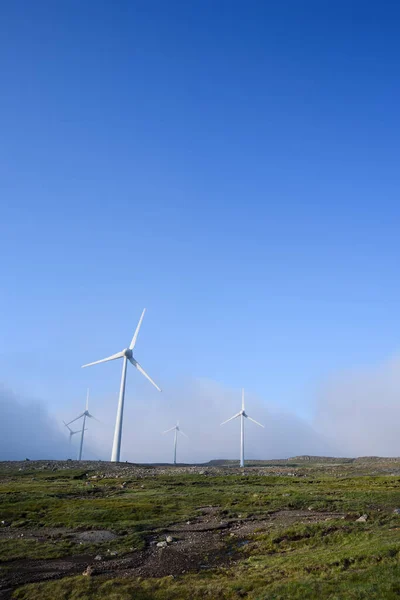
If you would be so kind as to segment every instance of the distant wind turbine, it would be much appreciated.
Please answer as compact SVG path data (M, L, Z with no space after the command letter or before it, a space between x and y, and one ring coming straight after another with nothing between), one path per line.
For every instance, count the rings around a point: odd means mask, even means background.
M72 436L78 433L81 433L81 430L79 430L73 431L69 426L69 424L64 421L63 422L63 423L67 428L69 432L69 442L71 445Z
M240 454L240 467L244 467L244 419L246 418L253 422L259 426L264 428L264 426L246 414L245 410L244 397L244 389L242 389L242 407L241 411L222 423L220 424L223 425L230 421L240 417L241 421L241 431Z
M72 423L82 418L83 418L81 433L81 439L80 444L79 455L78 460L80 461L82 458L83 447L85 427L86 422L86 418L89 418L97 420L93 415L89 413L88 407L89 401L89 388L87 391L86 406L85 411L77 417L69 422L66 426L70 429L69 426ZM72 437L73 433L69 435ZM76 433L78 432L73 432Z
M163 434L173 431L175 432L174 437L174 457L173 464L176 465L177 444L177 440L178 434L179 433L185 436L185 437L189 437L180 429L179 424L179 420L176 425L173 427L163 432Z
M127 363L128 361L152 383L157 390L161 392L161 390L158 386L144 370L133 356L133 351L135 347L138 335L146 309L144 309L141 316L129 348L123 350L113 355L103 359L84 365L83 368L97 364L123 358L123 363L118 405L115 428L111 459L112 462L119 462L121 445L124 403L126 376Z

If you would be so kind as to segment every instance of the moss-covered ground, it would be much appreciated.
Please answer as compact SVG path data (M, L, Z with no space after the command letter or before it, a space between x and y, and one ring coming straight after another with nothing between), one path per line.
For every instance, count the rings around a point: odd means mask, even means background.
M400 516L393 511L400 506L400 462L391 464L391 469L365 466L361 469L350 465L328 466L313 464L274 468L258 467L244 472L230 468L190 469L156 468L152 470L126 466L120 471L86 464L84 468L66 465L54 471L37 463L19 469L0 467L0 548L0 575L9 582L3 585L3 595L23 600L95 600L157 600L199 598L270 600L285 599L400 599ZM179 560L170 575L148 574L144 577L126 563L107 570L107 564L90 576L69 576L69 572L57 574L48 581L30 577L30 569L36 562L84 555L90 561L96 555L114 553L120 559L134 555L137 562L149 560L149 544L170 528L182 525L182 552L190 552L191 545L207 544L206 529L202 524L203 507L212 507L213 515L208 524L218 529L218 559L203 570L200 565L179 571ZM111 541L81 542L80 533L93 530L110 531L116 535ZM195 530L187 536L191 522L203 531L200 538ZM173 551L173 545L156 559L162 561ZM26 577L22 581L16 577L21 568L26 569ZM367 522L357 522L357 517L367 514Z

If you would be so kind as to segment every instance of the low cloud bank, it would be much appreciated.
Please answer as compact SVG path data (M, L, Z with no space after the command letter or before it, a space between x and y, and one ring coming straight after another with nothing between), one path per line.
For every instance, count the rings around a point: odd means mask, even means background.
M360 456L367 455L390 456L400 456L399 424L400 420L400 357L396 357L380 365L340 374L324 385L320 392L313 427L338 447L338 456Z
M0 386L0 407L1 411L0 428L0 460L47 459L52 458L56 459L66 458L69 452L68 443L59 430L55 421L48 413L43 404L37 401L29 402L24 402L20 400L11 392Z
M219 425L241 409L241 390L227 388L212 381L194 380L175 386L160 394L156 393L146 384L130 393L131 387L127 386L121 459L142 462L171 462L173 455L173 431L162 436L161 432L173 427L178 420L182 429L189 437L178 436L178 462L205 462L216 458L238 459L240 443L240 420L236 419L223 426ZM252 459L283 458L298 454L325 454L333 451L333 446L315 431L306 421L291 413L278 413L251 393L246 393L246 411L250 416L264 425L264 429L249 421L245 420L245 441L246 457ZM111 404L107 399L98 410L98 415L102 422L111 424L108 431L98 435L103 437L103 446L111 448L117 400Z
M400 418L400 358L395 358L377 367L340 374L324 384L317 397L315 417L311 424L293 413L281 412L250 393L246 393L246 413L264 425L264 430L246 419L245 436L246 459L265 459L282 458L304 454L314 455L355 456L369 455L400 456L398 425ZM219 424L239 411L241 404L241 390L227 388L212 381L194 380L176 385L161 394L153 391L152 387L137 379L127 386L121 459L136 462L171 462L173 454L173 431L163 436L161 432L174 426L177 420L189 438L178 436L178 462L197 463L219 458L239 459L240 421L236 419L223 426ZM0 460L65 458L76 453L78 436L74 436L72 447L59 424L61 419L50 416L41 402L24 402L0 386L0 404L2 415L0 422ZM117 402L117 398L93 397L91 409L102 423L91 422L85 443L84 454L86 458L110 459Z

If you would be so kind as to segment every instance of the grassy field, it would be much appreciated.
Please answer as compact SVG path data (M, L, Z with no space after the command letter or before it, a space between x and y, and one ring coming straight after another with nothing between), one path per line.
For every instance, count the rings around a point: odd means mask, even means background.
M107 463L32 463L0 464L0 597L32 600L63 599L159 600L192 598L272 600L285 599L391 599L400 597L400 516L393 511L400 507L400 462L377 460L319 463L315 461L257 465L243 471L233 467L165 467L149 468L130 465L112 466ZM368 515L365 522L356 521L362 515Z

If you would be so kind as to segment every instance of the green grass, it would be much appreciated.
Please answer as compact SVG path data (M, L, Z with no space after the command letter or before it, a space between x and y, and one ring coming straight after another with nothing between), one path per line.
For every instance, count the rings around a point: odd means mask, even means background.
M232 574L229 578L224 572L209 578L201 574L196 578L188 576L177 579L167 578L140 581L140 579L132 580L77 577L54 582L25 586L15 592L13 598L19 600L43 600L56 598L60 600L181 600L190 598L196 600L207 598L214 600L236 600L242 598L253 600L319 600L323 599L338 600L392 600L400 598L399 566L394 564L388 565L372 565L360 571L345 571L328 578L317 578L311 575L301 576L285 581L269 582L260 573L258 577L240 580Z
M309 599L372 599L383 600L400 597L400 516L393 515L393 508L400 507L400 478L386 475L354 476L349 472L339 478L328 470L311 468L301 477L246 475L218 475L210 477L193 474L152 475L144 478L129 476L124 479L89 479L92 474L77 470L9 473L0 480L1 518L9 522L12 531L46 528L90 529L110 529L120 534L117 540L101 544L81 544L64 536L43 542L21 538L0 541L0 562L4 568L11 569L13 558L52 558L74 554L100 554L111 548L121 555L143 546L149 533L195 517L203 506L216 506L222 518L252 515L265 516L279 510L306 510L310 507L317 512L339 513L337 518L311 524L277 524L266 531L260 531L248 536L249 544L240 549L241 558L234 568L212 570L173 577L146 579L135 578L117 579L75 577L21 587L12 596L17 599L100 600L174 600L207 598L226 600L245 598L252 600ZM369 515L367 523L355 523L357 516L364 513ZM341 512L349 515L347 520L340 518Z

